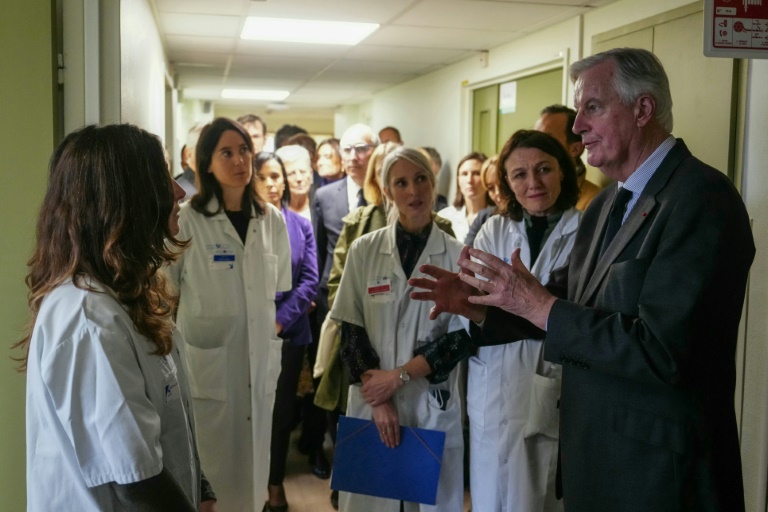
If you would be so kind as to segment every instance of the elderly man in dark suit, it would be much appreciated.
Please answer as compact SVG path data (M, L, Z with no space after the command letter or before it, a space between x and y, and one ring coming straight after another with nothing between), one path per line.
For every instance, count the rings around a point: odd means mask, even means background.
M574 127L588 149L588 162L619 183L601 192L585 212L567 268L556 271L553 281L568 300L555 297L529 274L515 252L510 265L479 251L464 249L459 276L433 267L422 269L438 279L416 279L411 283L429 290L414 293L414 298L434 300L433 316L445 310L462 314L482 325L478 338L487 343L509 341L512 331L529 334L536 328L545 340L544 359L563 365L560 406L561 486L566 512L744 511L740 457L734 409L736 339L748 274L755 250L746 209L732 183L721 173L693 157L682 140L672 138L672 105L667 77L657 57L642 49L615 49L576 62L571 69L578 115Z
M362 189L370 157L379 140L368 125L356 124L347 129L341 138L340 147L343 169L347 177L317 190L313 206L312 216L317 240L318 254L318 263L320 274L320 286L318 306L318 313L321 323L328 311L327 300L328 291L327 283L333 261L333 252L343 224L342 218L359 206L365 206Z
M340 149L345 177L317 189L312 206L312 219L317 245L317 257L320 280L315 309L311 315L313 335L318 340L320 328L328 312L328 279L333 262L333 253L343 225L342 218L355 209L366 204L363 195L364 180L370 158L379 141L375 133L367 125L357 124L347 129L340 140ZM319 445L320 449L314 449L310 446L310 462L316 475L327 477L327 463L322 452L322 438L308 441L308 445ZM335 426L339 414L331 413L329 424L331 434L335 439ZM335 508L338 497L338 491L334 491L331 500ZM314 355L310 355L311 364L314 364ZM312 346L317 347L317 342Z

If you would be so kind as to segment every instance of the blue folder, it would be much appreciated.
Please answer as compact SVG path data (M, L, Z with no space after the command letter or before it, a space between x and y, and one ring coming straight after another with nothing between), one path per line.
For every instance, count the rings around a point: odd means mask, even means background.
M445 432L401 426L401 443L395 448L389 448L383 445L374 421L342 416L339 421L331 484L332 489L398 500L435 505L445 439Z

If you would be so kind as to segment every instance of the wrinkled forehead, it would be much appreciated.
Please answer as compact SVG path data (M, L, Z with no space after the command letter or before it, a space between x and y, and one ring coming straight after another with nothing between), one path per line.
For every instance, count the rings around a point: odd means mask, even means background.
M373 134L371 130L363 127L354 127L346 131L341 139L340 143L341 147L360 144L370 144L373 140Z

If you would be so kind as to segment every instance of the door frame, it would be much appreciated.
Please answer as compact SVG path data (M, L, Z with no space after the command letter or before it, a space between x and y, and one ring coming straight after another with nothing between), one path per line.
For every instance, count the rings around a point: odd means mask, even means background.
M569 77L567 71L570 60L570 49L566 48L560 52L556 58L525 68L486 79L471 82L467 81L462 83L461 100L461 120L460 124L461 130L460 138L461 144L461 154L466 154L470 152L472 147L472 141L474 97L474 91L481 88L524 78L560 68L564 69L561 99L561 104L567 104L567 99L569 87Z

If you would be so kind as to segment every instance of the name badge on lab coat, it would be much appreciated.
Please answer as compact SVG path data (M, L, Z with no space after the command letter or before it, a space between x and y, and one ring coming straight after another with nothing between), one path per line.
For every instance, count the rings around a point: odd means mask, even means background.
M207 247L210 256L209 263L209 270L233 270L236 262L236 257L234 252L228 244L212 244Z
M367 284L367 292L368 296L373 302L384 303L393 302L395 298L390 277L385 276L383 277L379 277L369 280Z

